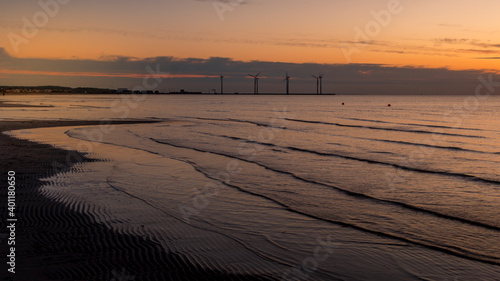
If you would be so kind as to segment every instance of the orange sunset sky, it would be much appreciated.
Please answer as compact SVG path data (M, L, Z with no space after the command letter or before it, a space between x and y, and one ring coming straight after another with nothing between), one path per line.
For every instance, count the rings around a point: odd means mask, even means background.
M249 91L250 83L245 74L263 72L263 86L270 92L279 92L282 86L279 81L286 71L291 72L298 91L310 91L310 74L325 73L326 90L355 93L390 91L388 86L377 86L381 80L394 81L393 92L397 92L412 79L428 83L429 90L434 79L463 81L465 76L472 86L478 74L485 72L499 73L500 69L500 25L498 21L500 2L492 0L466 1L432 0L312 0L230 0L222 1L168 0L158 1L106 0L96 1L58 0L29 1L9 1L3 4L0 26L0 47L4 49L0 55L0 83L4 85L26 85L49 84L73 86L132 87L136 76L146 74L143 64L152 63L153 68L161 61L160 67L165 75L171 74L163 89L189 88L204 91L213 87L215 77L223 72L227 77L234 77L233 85L228 81L229 90ZM416 68L422 77L409 72ZM356 87L359 81L366 82L364 86ZM447 89L440 84L439 91Z

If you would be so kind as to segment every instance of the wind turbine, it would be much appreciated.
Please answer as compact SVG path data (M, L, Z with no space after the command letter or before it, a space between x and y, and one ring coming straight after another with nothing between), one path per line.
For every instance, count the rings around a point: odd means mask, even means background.
M320 89L320 94L322 94L322 83L323 75L325 74L321 74L319 75Z
M322 79L324 74L320 74L317 76L312 75L315 79L316 77L317 83L317 94L322 94Z
M254 78L254 94L258 94L258 82L259 78L258 76L262 73L257 73L259 74L253 75L250 74L248 75Z
M224 76L222 75L220 75L220 86L221 94L223 94L223 82Z
M289 92L289 83L290 75L289 77L288 73L287 71L285 79L282 81L286 81L286 93L288 96Z

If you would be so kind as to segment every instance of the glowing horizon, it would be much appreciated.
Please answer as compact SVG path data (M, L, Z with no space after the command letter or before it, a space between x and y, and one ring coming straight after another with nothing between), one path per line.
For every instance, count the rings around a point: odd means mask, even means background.
M437 1L391 0L362 0L354 2L317 0L313 3L300 0L275 1L251 0L205 1L201 0L175 1L146 0L139 3L115 0L101 1L93 0L82 2L66 0L45 0L38 2L6 3L9 13L0 23L1 36L0 45L7 57L28 61L39 60L51 64L35 69L28 65L23 69L15 69L0 63L1 74L23 75L32 75L34 71L64 76L87 76L118 77L129 77L117 71L108 73L74 67L54 69L51 65L59 61L79 63L86 60L103 62L116 60L137 61L166 57L182 60L208 60L219 57L246 63L257 61L299 65L317 64L322 65L365 64L464 71L500 72L500 41L491 40L499 37L495 13L500 7L500 3L492 0L483 0L472 2L443 0ZM196 71L175 73L198 79ZM204 73L210 79L220 73ZM3 76L2 83L6 85L8 79ZM228 69L226 74L231 76L232 70Z

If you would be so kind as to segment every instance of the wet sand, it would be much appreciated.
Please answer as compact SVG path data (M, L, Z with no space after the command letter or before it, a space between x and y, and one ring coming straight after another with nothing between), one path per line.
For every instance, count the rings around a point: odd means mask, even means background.
M1 260L1 280L272 280L264 276L245 276L229 275L222 272L208 271L192 264L180 256L165 252L161 245L142 237L114 232L105 226L96 222L92 217L68 208L62 203L51 200L40 194L39 189L42 183L39 179L53 175L57 172L52 166L53 162L65 163L68 151L24 140L15 139L0 133L0 167L4 185L8 171L16 171L16 216L18 220L16 227L16 274L7 274L6 254L8 249L5 241L0 244ZM0 131L46 127L65 126L98 125L100 121L0 121ZM6 218L7 193L3 191L0 195L2 206L2 218ZM114 121L113 124L136 123L138 121ZM57 171L69 170L70 167L58 167ZM2 219L2 232L5 232L5 219ZM82 155L83 161L90 161ZM6 240L3 235L0 239Z
M9 102L0 101L0 108L4 107L7 108L41 108L54 107L50 105L36 105L24 104L20 104Z

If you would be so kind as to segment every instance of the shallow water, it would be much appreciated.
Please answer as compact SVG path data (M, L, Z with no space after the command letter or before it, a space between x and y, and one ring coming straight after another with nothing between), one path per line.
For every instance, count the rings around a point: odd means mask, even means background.
M79 149L108 162L79 164L72 173L48 179L44 191L46 195L74 206L100 206L99 210L79 207L116 230L147 236L161 244L166 250L181 253L195 263L232 272L264 273L278 278L287 275L290 280L332 280L336 278L350 280L496 280L500 274L500 216L497 211L500 206L500 122L496 112L500 106L500 98L494 97L472 103L468 97L362 96L289 97L275 96L151 96L142 101L113 96L61 97L16 97L13 101L50 104L55 108L2 109L2 119L59 119L150 118L164 122L151 124L42 129L17 132L17 136ZM314 250L329 241L322 253L328 254L324 260L314 259ZM301 271L289 271L297 265Z

